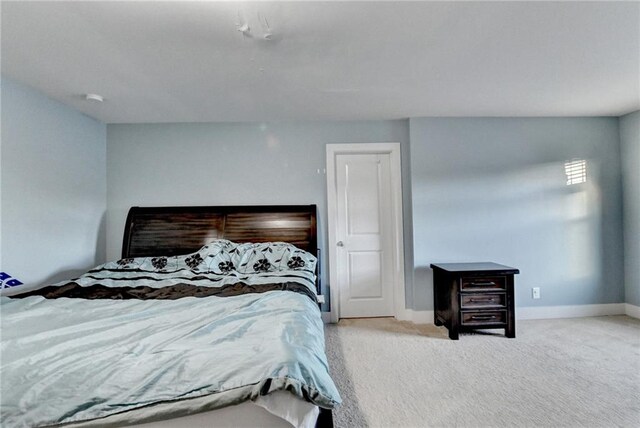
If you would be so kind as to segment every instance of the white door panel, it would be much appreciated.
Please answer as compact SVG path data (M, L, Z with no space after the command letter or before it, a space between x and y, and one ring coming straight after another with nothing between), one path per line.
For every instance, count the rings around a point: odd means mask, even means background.
M367 299L375 298L378 299L383 298L382 279L382 261L381 252L377 251L367 251L359 252L351 251L348 255L348 264L347 268L348 280L350 287L345 290L349 293L348 300Z
M339 192L343 186L346 208L347 232L351 235L372 235L379 236L380 232L379 228L380 224L379 212L381 179L383 180L380 162L376 159L379 155L369 155L372 159L363 158L363 155L349 155L348 159L343 155L338 157L338 166L345 171L340 175L338 179Z

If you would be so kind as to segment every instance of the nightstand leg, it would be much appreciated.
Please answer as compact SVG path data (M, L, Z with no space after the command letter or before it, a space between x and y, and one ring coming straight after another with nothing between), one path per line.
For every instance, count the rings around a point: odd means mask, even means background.
M515 323L510 323L505 330L505 334L507 338L514 338L516 337L515 330Z
M507 314L507 325L505 329L505 334L507 338L516 338L516 325L515 312L514 289L514 282L513 275L507 275L507 305L508 309Z
M459 337L458 330L454 328L450 328L452 329L449 329L449 338L452 340L459 340Z

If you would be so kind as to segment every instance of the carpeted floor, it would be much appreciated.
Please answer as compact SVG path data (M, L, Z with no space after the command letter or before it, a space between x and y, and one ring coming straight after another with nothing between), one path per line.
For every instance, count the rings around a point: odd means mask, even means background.
M418 325L387 319L342 320L338 325L326 325L327 353L333 377L343 398L343 405L333 413L337 428L372 427L421 427L432 426L453 427L640 427L640 320L624 316L611 316L573 319L520 321L517 325L517 339L507 339L496 330L472 334L462 334L459 341L449 341L445 327Z

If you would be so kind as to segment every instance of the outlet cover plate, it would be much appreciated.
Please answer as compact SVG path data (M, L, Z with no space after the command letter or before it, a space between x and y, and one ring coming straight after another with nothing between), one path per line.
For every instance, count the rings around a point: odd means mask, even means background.
M533 287L532 290L532 298L535 299L540 299L540 287Z

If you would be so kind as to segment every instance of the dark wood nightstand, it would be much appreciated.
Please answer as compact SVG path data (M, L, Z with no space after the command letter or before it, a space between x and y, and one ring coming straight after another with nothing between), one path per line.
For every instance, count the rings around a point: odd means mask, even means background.
M460 331L482 328L485 329L504 328L506 337L515 338L514 274L519 274L519 270L511 267L489 262L479 263L445 263L431 264L434 276L434 325L445 325L449 331L449 337L453 340L458 340Z

